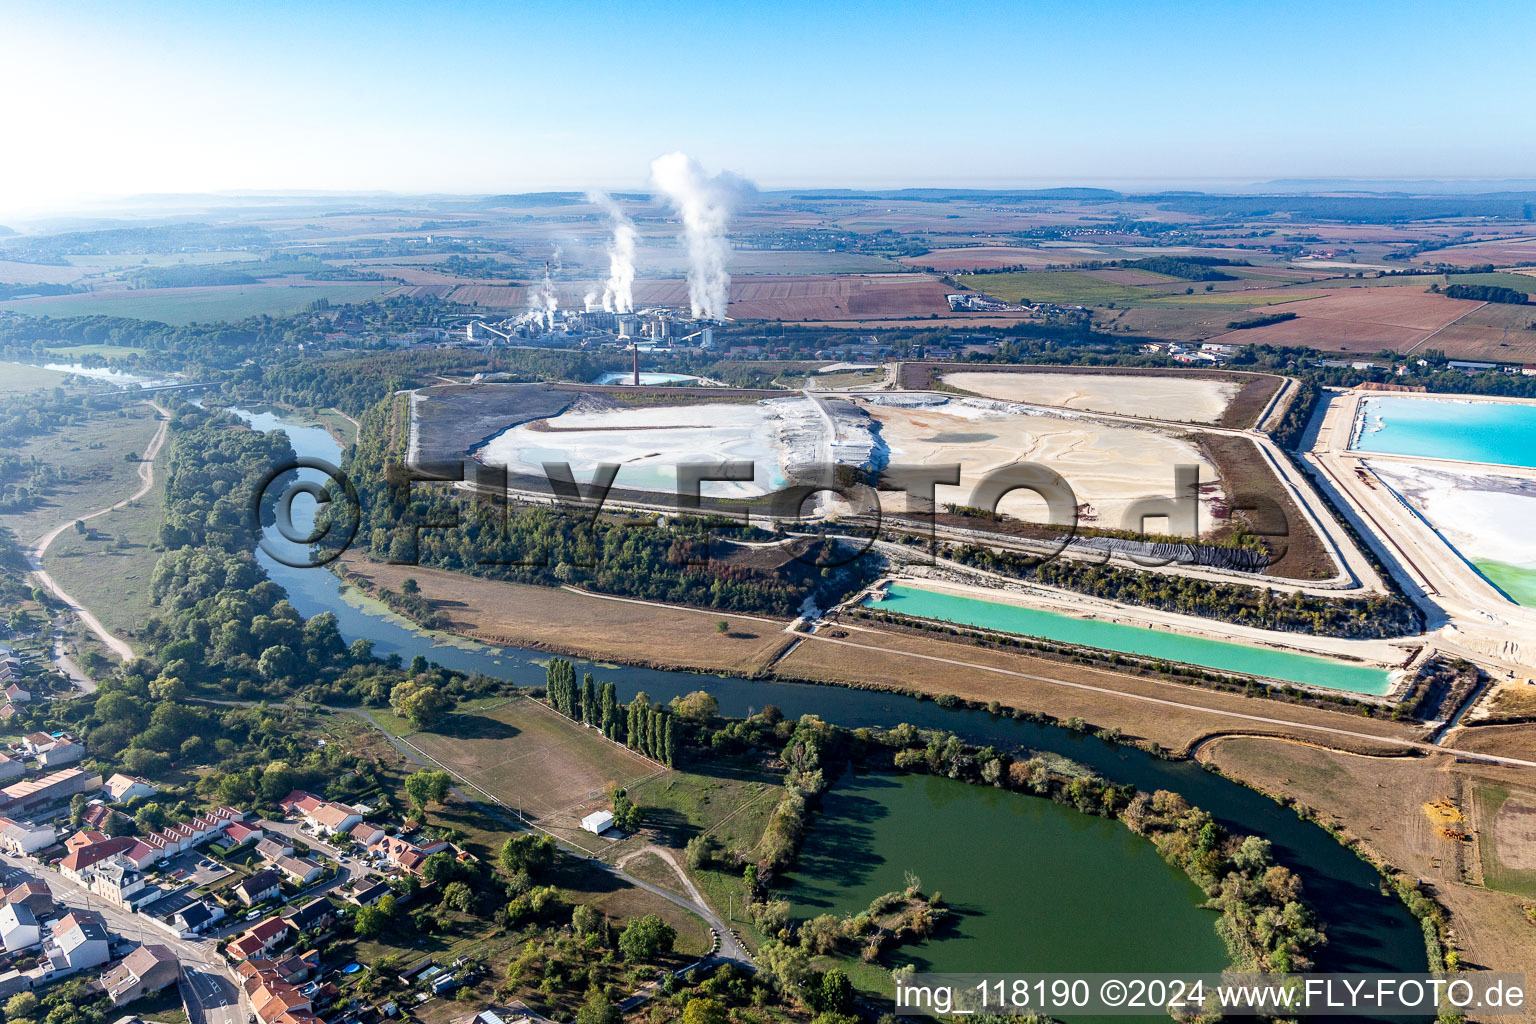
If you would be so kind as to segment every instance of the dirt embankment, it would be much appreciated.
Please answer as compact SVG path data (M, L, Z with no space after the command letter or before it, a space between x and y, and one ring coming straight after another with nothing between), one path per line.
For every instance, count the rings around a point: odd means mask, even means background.
M785 632L787 621L700 609L689 609L608 598L566 590L486 580L450 571L373 562L353 551L339 559L347 575L367 593L368 585L401 593L406 579L414 579L421 595L448 621L447 631L493 645L526 647L556 653L647 667L751 675L761 672L794 638Z

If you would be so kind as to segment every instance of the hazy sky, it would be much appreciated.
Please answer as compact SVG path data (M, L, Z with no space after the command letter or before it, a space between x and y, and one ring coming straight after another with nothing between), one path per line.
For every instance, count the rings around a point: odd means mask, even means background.
M678 148L770 187L1164 182L1297 176L1536 177L1536 133L1530 131L1536 4L1363 2L891 3L504 3L40 3L5 1L0 20L8 99L0 173L0 211L62 207L94 195L271 188L472 192L643 185L650 158Z

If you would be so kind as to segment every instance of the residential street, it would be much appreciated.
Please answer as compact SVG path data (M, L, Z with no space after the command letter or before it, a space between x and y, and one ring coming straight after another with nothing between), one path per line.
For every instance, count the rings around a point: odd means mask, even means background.
M91 893L57 872L46 868L34 861L9 855L0 855L7 888L29 880L42 880L48 885L56 902L70 908L91 910L103 918L109 931L135 944L148 942L167 946L177 953L183 968L181 991L190 1012L191 1024L244 1024L246 1014L241 1004L241 994L233 974L214 950L214 942L207 940L182 940L147 922L143 917L124 910Z

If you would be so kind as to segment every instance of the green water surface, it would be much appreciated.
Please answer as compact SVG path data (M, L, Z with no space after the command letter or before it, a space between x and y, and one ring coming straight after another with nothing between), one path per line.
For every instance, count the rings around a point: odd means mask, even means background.
M914 616L985 628L1104 650L1168 660L1218 670L1375 695L1386 694L1391 688L1386 670L1326 658L1173 633L1165 630L1075 618L1069 615L892 584L883 600L869 602L870 606Z
M883 893L904 888L907 870L919 875L925 893L939 892L955 914L930 940L894 949L885 959L892 964L914 963L919 971L1221 971L1229 961L1215 929L1216 914L1198 907L1205 897L1183 872L1163 862L1152 843L1113 820L1090 816L1041 798L925 775L873 773L843 777L824 797L797 860L787 895L798 918L857 912Z

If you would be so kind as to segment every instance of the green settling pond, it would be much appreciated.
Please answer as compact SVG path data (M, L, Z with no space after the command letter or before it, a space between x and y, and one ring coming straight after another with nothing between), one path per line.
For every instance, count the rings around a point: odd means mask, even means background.
M1078 618L1058 613L896 585L888 588L884 600L868 600L866 606L923 618L956 623L1103 650L1160 659L1222 671L1326 687L1362 694L1385 695L1391 686L1387 670L1321 657L1179 634L1163 630Z
M919 971L1221 971L1229 961L1215 929L1216 913L1199 908L1205 897L1182 871L1163 862L1152 843L1113 820L1090 816L1041 798L926 775L872 773L845 776L825 795L806 838L785 894L798 918L860 911L880 894L904 888L908 869L919 875L925 893L939 892L953 913L930 940L893 949L884 958L890 965L914 964Z

